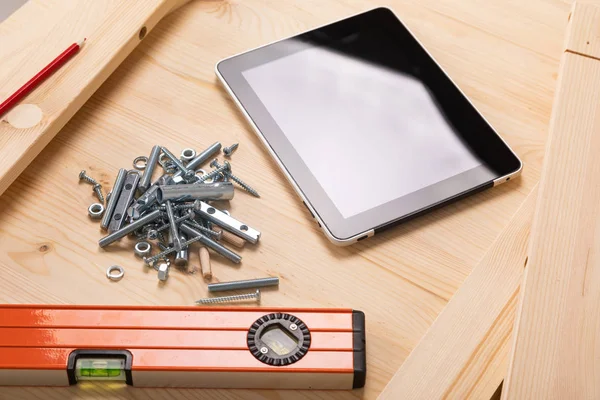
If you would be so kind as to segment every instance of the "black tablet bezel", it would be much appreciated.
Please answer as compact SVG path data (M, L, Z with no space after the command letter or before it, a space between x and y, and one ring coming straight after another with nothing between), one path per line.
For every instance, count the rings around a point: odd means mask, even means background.
M465 195L493 185L494 180L519 172L522 166L518 158L402 23L388 8L378 8L349 18L218 62L217 72L264 139L286 173L295 183L332 236L339 241L344 241L368 231L394 224ZM420 62L418 74L427 74L428 81L436 84L428 88L436 95L439 106L446 111L447 117L468 143L471 148L486 164L394 200L349 218L344 218L318 182L245 79L242 74L246 70L315 46L333 46L363 29L371 24L384 29L398 41L398 45ZM357 160L357 168L369 168L370 154L365 154L365 160ZM379 57L372 54L358 54L359 58ZM372 60L385 65L385 60ZM387 171L392 179L394 171Z

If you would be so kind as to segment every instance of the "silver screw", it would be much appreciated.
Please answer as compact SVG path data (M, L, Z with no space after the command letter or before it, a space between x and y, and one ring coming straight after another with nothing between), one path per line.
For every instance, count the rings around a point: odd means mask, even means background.
M195 221L191 220L186 222L196 229L203 233L216 239L217 240L221 240L222 238L222 231L216 232L201 225Z
M182 216L175 219L174 221L176 225L180 224L182 222L194 217L193 213L186 213L186 214ZM155 229L156 233L164 231L170 228L171 227L171 223L169 222Z
M214 177L223 172L228 168L226 164L225 166L221 166L221 167L214 170L207 174L200 177L196 183L201 183L206 181Z
M297 330L298 328L299 327L295 324L291 324L289 327L290 330L293 331Z
M226 157L230 157L233 152L238 148L239 144L240 143L235 143L228 147L226 147L222 149L223 152Z
M185 210L191 210L195 207L194 206L193 204L176 204L172 206L173 210L178 210L176 211ZM166 211L166 206L160 205L161 206L156 206L152 208L158 210L162 211Z
M245 294L229 296L216 297L212 298L207 298L201 299L196 301L196 304L204 305L207 304L226 303L239 301L250 300L254 300L258 303L260 303L261 293L258 288L254 293Z
M79 179L82 180L83 180L92 185L97 185L98 183L96 180L87 175L85 170L81 170L79 174Z
M263 354L267 354L268 352L268 348L266 347L262 347L260 350L261 353Z
M102 185L100 184L96 184L95 186L94 184L93 190L100 203L104 203L104 197L102 191Z
M232 180L249 193L256 197L260 197L259 193L254 189L248 185L239 178L231 173L231 166L229 162L225 161L223 166L220 166L216 158L210 165L215 168L217 168L216 172L221 168L226 168L223 172L224 175Z

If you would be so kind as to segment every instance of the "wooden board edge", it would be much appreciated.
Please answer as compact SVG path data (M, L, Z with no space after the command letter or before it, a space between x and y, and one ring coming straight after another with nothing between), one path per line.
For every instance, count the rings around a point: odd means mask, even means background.
M3 134L15 136L15 140L21 140L18 147L9 154L4 154L6 164L0 164L0 196L4 192L95 92L137 46L143 38L140 32L140 27L145 27L144 34L146 36L164 16L186 4L189 0L159 0L151 4L143 3L134 6L140 9L136 12L141 23L135 22L128 26L128 21L119 20L120 14L117 10L107 16L107 21L101 24L99 29L89 37L85 46L73 60L71 64L59 81L61 85L57 95L63 104L59 109L43 117L38 125L27 129L25 136L18 128L9 128L10 124L4 123ZM36 103L35 89L27 98L28 102ZM108 16L117 17L117 21L108 21ZM30 76L22 76L24 83ZM34 25L27 29L35 29Z
M587 291L586 287L598 287L589 283L598 277L587 271L593 269L594 259L590 259L595 250L589 237L598 218L597 210L592 205L597 203L598 196L593 188L600 179L597 162L592 149L597 149L600 143L594 138L599 126L597 115L600 99L594 91L600 82L600 7L586 3L575 3L570 17L565 54L562 58L550 127L546 156L540 180L540 194L531 232L531 261L524 276L511 345L511 352L502 399L523 398L596 398L599 392L592 366L584 362L572 363L567 367L564 352L560 352L561 344L569 345L568 354L594 354L595 350L588 340L578 344L587 348L577 348L566 331L577 330L577 321L587 320L586 316L572 317L586 307L584 298L598 295ZM598 330L594 331L594 321L588 321L590 331L579 329L575 335L598 338ZM588 239L579 247L567 240L575 237ZM548 237L547 232L557 232L556 236ZM575 226L581 218L587 223ZM571 293L574 285L580 293ZM570 318L579 318L575 321L565 322ZM558 266L551 260L560 260ZM578 262L583 257L585 262Z
M475 394L491 397L503 379L508 359L508 343L513 326L517 295L522 277L526 258L530 228L537 197L536 186L488 251L434 322L428 331L397 372L380 395L378 400L460 398L467 398Z

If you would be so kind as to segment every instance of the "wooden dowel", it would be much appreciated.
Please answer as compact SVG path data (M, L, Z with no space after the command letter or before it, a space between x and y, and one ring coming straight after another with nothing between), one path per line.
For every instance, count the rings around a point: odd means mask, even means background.
M239 237L235 235L230 232L223 230L221 228L217 226L213 226L213 231L218 232L222 232L222 239L227 242L239 248L243 248L246 242L244 239Z
M205 246L200 246L198 253L199 255L200 264L202 275L204 279L208 280L212 279L212 271L210 258L210 254L208 250Z

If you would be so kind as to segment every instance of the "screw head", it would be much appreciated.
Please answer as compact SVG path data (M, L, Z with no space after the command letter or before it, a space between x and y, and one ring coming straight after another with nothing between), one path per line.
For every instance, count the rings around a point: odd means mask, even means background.
M268 348L266 347L262 347L260 350L261 353L263 354L267 354L268 352Z
M260 289L257 289L256 292L256 299L259 304L261 300L261 293Z
M299 327L295 324L291 324L289 327L290 330L292 331L296 331L298 328Z
M230 163L226 160L224 162L224 166L226 167L224 171L225 172L229 172L231 171L231 167Z
M102 188L102 185L101 184L98 184L94 185L93 189L96 190L98 190Z
M81 170L79 174L79 179L84 179L86 174L86 171L85 170Z
M214 168L218 168L218 160L216 157L215 159L211 161L210 166L210 167Z

